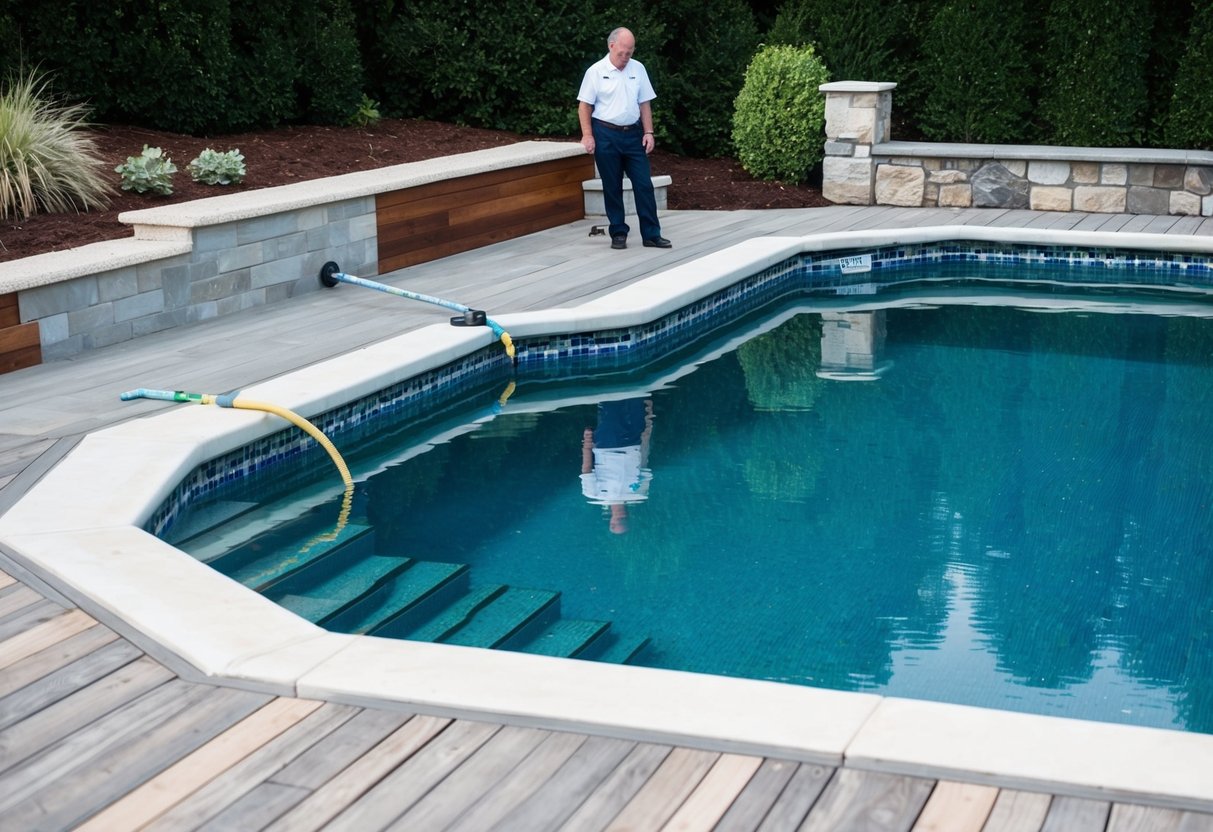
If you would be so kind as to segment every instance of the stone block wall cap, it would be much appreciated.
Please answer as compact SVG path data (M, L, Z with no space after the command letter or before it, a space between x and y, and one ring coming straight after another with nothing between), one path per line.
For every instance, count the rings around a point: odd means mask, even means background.
M120 222L136 225L196 228L253 218L384 193L450 179L523 165L544 162L586 154L579 142L524 141L518 143L414 162L305 181L282 186L228 194L163 206L124 212L118 216Z
M1103 148L1033 145L1019 145L891 141L874 144L872 153L883 156L900 157L956 158L988 160L1004 160L1082 161L1101 163L1119 163L1201 165L1213 166L1213 152L1196 150L1143 148Z
M819 84L819 91L826 92L849 93L863 93L882 92L892 90L897 86L897 82L879 82L844 80Z

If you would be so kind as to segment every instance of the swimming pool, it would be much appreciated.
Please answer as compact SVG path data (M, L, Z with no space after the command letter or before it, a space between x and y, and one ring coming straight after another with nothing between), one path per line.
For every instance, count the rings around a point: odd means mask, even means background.
M789 302L715 336L686 357L600 380L522 382L502 407L492 389L442 420L458 426L448 440L435 444L433 430L385 423L365 450L345 448L352 465L373 471L359 485L354 521L364 537L323 558L312 542L340 511L339 499L315 507L305 498L294 518L265 482L228 500L266 500L267 509L242 515L237 529L262 530L242 549L213 554L214 534L180 544L228 573L308 618L333 630L619 660L635 664L1116 722L1213 732L1208 657L1213 655L1213 562L1209 557L1212 449L1200 430L1213 392L1213 306L1155 296L1028 294L1015 301L991 290L934 288L929 301L885 291L858 309L842 299ZM416 587L390 588L420 570L449 572L466 564L465 585L443 602L402 615L423 597ZM898 279L936 283L942 275L934 270ZM291 563L289 578L269 579L283 559Z
M1213 753L1204 736L1027 716L887 697L639 668L621 667L325 633L214 574L141 530L194 467L277 433L270 420L237 412L220 421L200 407L168 412L91 435L0 521L0 537L8 548L143 633L204 674L268 690L349 702L396 703L413 711L482 716L514 723L552 726L829 762L903 771L978 771L1025 784L1063 781L1079 792L1165 795L1177 805L1208 800L1207 772ZM996 229L940 228L753 241L579 307L500 318L517 338L539 338L551 333L604 332L676 311L796 254L938 240L1004 241L1073 246L1166 247L1200 254L1207 241ZM245 391L312 417L485 350L488 338L440 327L407 335ZM93 484L103 479L108 487L101 495Z

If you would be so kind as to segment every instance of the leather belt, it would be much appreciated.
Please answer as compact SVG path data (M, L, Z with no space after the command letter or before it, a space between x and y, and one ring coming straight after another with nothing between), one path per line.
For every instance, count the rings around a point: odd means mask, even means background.
M619 125L595 118L591 121L601 126L608 129L621 132L628 132L641 129L641 124L638 122L631 125Z

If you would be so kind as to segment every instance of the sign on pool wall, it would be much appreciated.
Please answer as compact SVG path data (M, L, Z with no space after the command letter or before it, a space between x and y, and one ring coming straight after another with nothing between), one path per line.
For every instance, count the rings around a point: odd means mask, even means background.
M838 262L842 273L846 274L870 272L872 267L872 260L870 254L863 254L854 256L840 257Z

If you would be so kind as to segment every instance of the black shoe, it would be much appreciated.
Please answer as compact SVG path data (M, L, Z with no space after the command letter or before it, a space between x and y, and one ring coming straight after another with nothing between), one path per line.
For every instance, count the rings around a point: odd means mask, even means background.
M612 237L611 248L614 249L627 249L627 241L626 236L620 235ZM646 246L648 243L646 240Z
M672 247L672 243L664 237L659 236L653 238L645 239L642 244L646 247L653 247L667 249Z

